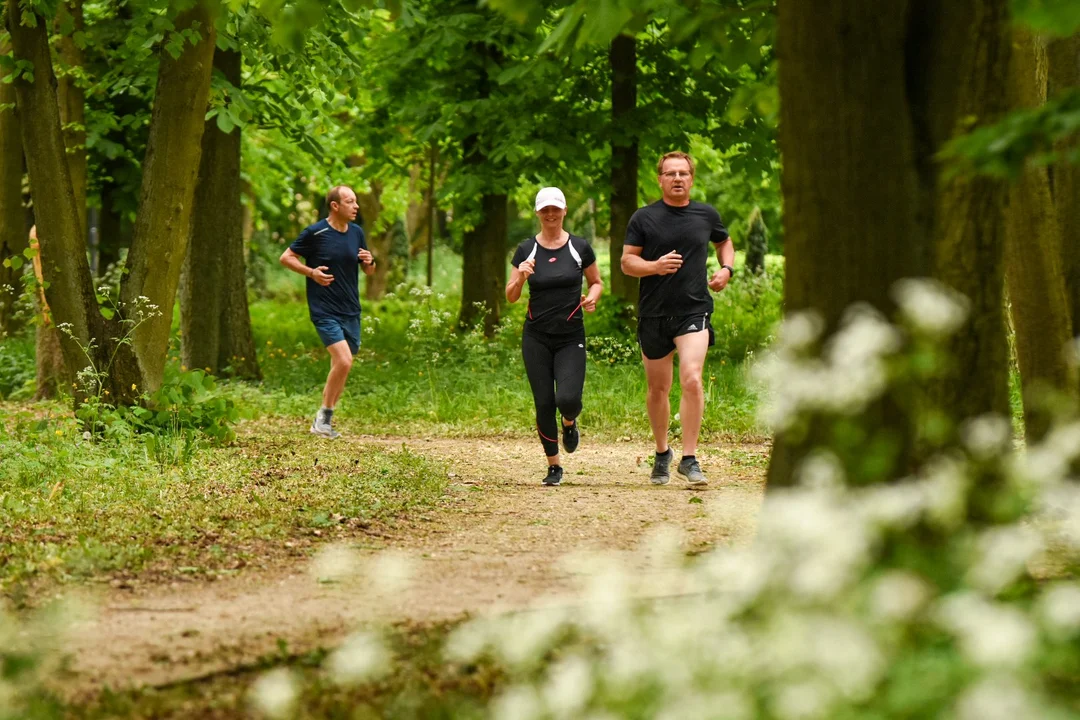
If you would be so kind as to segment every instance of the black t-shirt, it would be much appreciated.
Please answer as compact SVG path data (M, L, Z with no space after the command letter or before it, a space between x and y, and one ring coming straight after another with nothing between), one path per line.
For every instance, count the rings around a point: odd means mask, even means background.
M359 316L361 312L358 285L359 268L358 251L367 248L363 231L357 224L349 223L346 232L340 232L332 227L327 220L323 219L306 228L290 246L292 251L303 258L307 267L312 268L327 266L326 272L334 277L334 281L327 286L321 286L309 277L305 286L310 317L314 319L329 316Z
M684 316L713 311L713 300L708 289L707 264L711 243L722 243L730 237L717 210L710 205L692 201L685 207L670 206L661 200L635 211L628 225L624 245L642 247L641 258L653 261L672 251L677 251L682 257L683 264L676 272L669 275L653 275L640 278L638 312L638 317L661 317Z
M568 241L556 250L549 250L540 245L533 237L520 242L510 263L516 268L523 262L531 257L535 260L535 273L528 278L529 300L525 324L527 330L556 335L566 334L583 329L583 312L580 306L583 280L583 271L596 263L596 257L590 245L582 238L571 234Z

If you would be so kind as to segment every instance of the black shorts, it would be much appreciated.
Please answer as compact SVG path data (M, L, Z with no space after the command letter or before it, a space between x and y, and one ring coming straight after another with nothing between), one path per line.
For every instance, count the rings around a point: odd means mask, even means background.
M709 313L698 313L693 315L639 318L637 336L642 352L647 359L656 360L664 358L676 348L674 338L707 329L709 334L709 347L715 344L715 336L709 320Z

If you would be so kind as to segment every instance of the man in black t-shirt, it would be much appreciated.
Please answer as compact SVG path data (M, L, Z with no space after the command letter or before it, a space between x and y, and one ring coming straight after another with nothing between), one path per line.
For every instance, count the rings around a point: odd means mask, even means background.
M694 177L694 164L687 153L673 152L664 155L657 166L662 199L635 212L628 225L621 262L623 273L640 279L638 310L638 334L648 386L647 408L656 444L656 455L651 476L653 484L664 485L670 480L670 465L673 454L667 443L674 352L679 352L681 395L679 414L682 426L683 456L676 469L693 486L703 486L707 483L695 456L704 409L702 371L708 348L715 342L710 320L714 304L709 291L721 291L733 277L734 246L718 212L709 205L689 200ZM706 267L710 244L714 247L722 267L709 278Z
M354 223L358 210L357 198L353 190L345 186L335 186L327 195L328 217L307 227L281 256L280 261L284 266L307 277L306 294L310 317L331 358L331 367L323 393L322 406L317 413L310 430L314 434L333 439L341 435L332 428L333 409L341 395L355 355L359 351L361 309L359 300L358 271L362 265L365 275L372 275L375 270L375 262L367 247L363 230Z

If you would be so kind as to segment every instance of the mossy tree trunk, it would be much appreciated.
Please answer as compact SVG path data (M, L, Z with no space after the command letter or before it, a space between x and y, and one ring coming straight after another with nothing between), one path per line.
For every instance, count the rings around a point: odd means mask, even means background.
M1073 334L1062 262L1062 237L1050 184L1050 171L1046 168L1026 168L1009 189L1006 213L1006 278L1016 339L1016 350L1021 376L1026 436L1029 441L1041 440L1049 429L1052 418L1051 393L1061 393L1066 397L1075 398L1076 378L1066 353L1066 346ZM1007 88L1011 108L1033 108L1045 103L1047 84L1047 55L1044 43L1027 31L1018 29L1013 32L1014 39Z
M957 360L955 380L940 390L946 405L964 417L986 411L1007 412L1007 368L1002 303L1003 276L1000 185L988 180L949 179L935 160L936 152L974 116L981 123L991 122L1001 110L1007 51L1005 0L959 0L945 4L929 2L866 3L855 0L833 0L822 3L780 2L778 48L781 103L780 134L786 251L785 311L816 310L831 334L852 302L865 302L889 315L893 308L889 290L899 278L933 275L972 298L972 316L951 347ZM909 463L914 444L894 405L887 400L869 409L860 421L861 431L895 448L897 467ZM768 476L769 488L791 485L801 461L815 441L813 425L808 434L780 433L776 436Z
M612 41L609 52L609 61L612 73L612 118L611 135L612 153L610 173L611 184L609 245L610 281L610 293L624 303L637 303L637 279L624 274L621 269L621 259L626 231L630 218L637 209L638 195L639 142L635 119L637 95L637 74L636 41L632 36L619 35Z
M481 211L484 219L472 230L466 233L464 239L462 286L462 303L459 322L462 327L471 327L482 319L485 336L491 337L500 320L506 277L506 247L508 227L508 196L504 194L484 194L481 199Z
M173 307L190 235L193 200L199 170L215 43L215 33L209 0L201 0L195 6L179 15L174 23L177 30L196 29L199 36L198 42L185 44L179 56L173 57L165 48L161 51L157 83L132 242L127 261L128 275L122 285L121 297L129 311L144 296L161 313L140 324L133 335L135 349L146 386L151 390L160 386L168 348Z
M198 181L194 201L191 238L184 265L180 290L182 364L190 368L201 368L220 375L228 367L233 376L251 379L260 378L248 307L244 247L244 216L241 200L241 131L238 127L227 133L220 131L214 118L204 128ZM233 87L239 88L241 81L241 54L236 51L217 49L212 64Z
M16 101L14 84L4 82L0 77L0 337L17 332L21 327L13 315L14 304L22 290L21 277L24 269L4 266L3 261L14 256L24 260L23 253L27 246L27 234L24 227L22 204L23 152L19 123L14 109L1 109L6 105L13 105ZM11 51L8 43L0 41L0 56Z
M33 63L33 81L21 78L15 80L17 107L32 193L36 208L48 208L48 212L38 211L36 219L43 279L48 285L44 293L50 312L57 323L69 323L72 336L62 335L60 345L66 367L73 371L86 367L91 363L100 370L109 366L113 351L110 340L124 333L117 320L107 320L99 313L86 256L81 217L77 208L65 146L56 91L57 84L51 62L46 19L37 14L34 27L21 24L22 11L17 0L8 0L8 25L15 58ZM141 382L134 356L127 346L116 351L104 388L119 402L132 402L138 393L130 387Z
M1051 191L1059 228L1062 233L1060 247L1062 268L1065 280L1067 302L1073 323L1072 332L1074 336L1080 334L1080 259L1080 164L1062 160L1050 167ZM1080 87L1080 33L1070 37L1052 41L1048 47L1047 97L1054 97L1062 92ZM1080 142L1080 138L1074 137L1069 140L1063 141L1057 149L1063 153L1075 149Z
M81 218L85 241L87 204L87 164L85 116L85 93L78 79L84 64L82 51L75 40L75 33L80 33L85 29L83 0L63 0L59 5L56 23L59 31L58 47L62 70L58 79L58 95L61 119L77 209Z
M381 200L383 189L382 183L376 180L371 182L371 191L367 193L357 193L357 198L364 227L366 243L376 260L375 273L365 277L365 297L370 300L381 299L387 291L388 277L391 266L391 248L393 240L393 227L388 226L376 231L383 211Z

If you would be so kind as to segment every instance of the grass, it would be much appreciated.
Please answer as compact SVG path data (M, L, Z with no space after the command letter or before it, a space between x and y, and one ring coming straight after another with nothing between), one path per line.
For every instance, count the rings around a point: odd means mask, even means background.
M163 468L137 443L91 443L78 436L71 420L57 417L42 428L29 410L15 410L0 429L0 453L7 459L0 470L0 507L6 520L0 528L0 587L17 602L32 600L27 594L40 584L109 578L122 582L165 577L202 577L234 573L247 566L267 563L324 539L360 534L373 523L384 523L416 509L436 505L446 490L446 470L440 464L404 450L337 446L331 455L326 445L312 442L293 428L271 420L245 424L236 443L226 448L200 447L189 464Z

